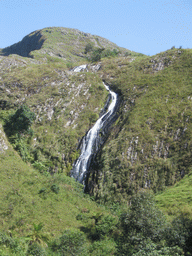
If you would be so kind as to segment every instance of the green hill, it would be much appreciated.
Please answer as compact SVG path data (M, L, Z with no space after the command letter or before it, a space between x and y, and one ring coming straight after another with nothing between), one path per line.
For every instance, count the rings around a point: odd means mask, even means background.
M16 54L25 57L30 57L44 61L48 58L53 57L61 59L66 62L76 62L85 60L86 56L85 48L88 43L93 47L101 48L105 48L111 50L115 49L121 52L122 56L126 53L130 53L132 52L124 48L120 47L106 39L99 36L93 35L86 33L80 31L76 29L65 28L61 27L50 27L39 30L33 32L26 36L19 42L15 44L5 48L1 50L0 54L4 56L8 56L12 54Z
M191 111L192 97L191 92L192 80L191 76L192 58L192 51L188 49L171 49L150 57L117 46L106 39L73 29L63 28L47 28L33 32L20 42L0 50L0 184L1 188L0 201L1 230L0 235L0 254L4 256L13 255L64 255L71 247L69 255L136 255L186 255L192 251L190 246L192 209L191 204L191 148L192 142ZM118 118L112 126L104 144L91 165L88 182L89 194L83 193L83 186L75 182L69 175L71 169L80 152L79 147L82 138L98 118L108 98L108 94L103 85L104 80L119 96ZM171 217L169 221L159 212L149 193L154 193L158 207ZM82 72L75 72L74 67L83 63L85 67Z
M98 164L92 172L98 173L99 182L92 191L101 200L112 200L117 201L126 200L141 189L152 190L155 192L164 190L165 187L173 185L191 170L191 145L192 137L190 113L191 113L191 72L192 54L191 50L177 49L173 49L151 57L134 58L118 58L115 60L105 60L101 71L99 71L103 79L116 91L121 95L122 102L119 112L119 118L110 134L109 139L98 156Z
M34 230L34 226L42 225L44 237L49 241L53 240L60 236L66 230L80 230L85 224L83 217L87 219L87 222L91 227L95 216L111 214L103 207L98 205L87 195L83 191L83 186L64 174L44 175L21 160L19 156L8 142L1 126L0 131L0 178L1 182L0 199L0 214L1 218L0 227L0 255L26 255L27 245L33 238L32 233L35 237Z
M177 183L172 187L167 188L164 192L161 193L156 195L156 198L157 204L164 212L172 217L176 215L183 214L187 216L191 217L192 209L192 174L191 172L185 176L182 180Z

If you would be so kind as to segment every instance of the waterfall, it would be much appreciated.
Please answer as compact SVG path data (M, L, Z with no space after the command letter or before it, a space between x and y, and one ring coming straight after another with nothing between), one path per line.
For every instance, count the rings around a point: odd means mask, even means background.
M102 128L104 129L104 128L107 124L112 118L114 116L117 103L117 94L111 91L108 86L103 83L105 87L109 92L111 96L111 102L106 113L105 113L98 119L94 125L87 133L84 137L82 141L81 148L81 153L79 157L75 163L74 162L73 168L71 171L71 177L75 178L77 181L84 184L85 179L93 156L94 156L95 152L95 148L98 148L99 138L99 134Z

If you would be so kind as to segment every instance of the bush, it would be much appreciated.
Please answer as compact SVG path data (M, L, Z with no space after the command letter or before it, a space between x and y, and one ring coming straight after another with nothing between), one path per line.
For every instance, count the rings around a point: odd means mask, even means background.
M58 185L54 184L51 186L52 193L53 192L55 193L58 194L60 189Z
M160 249L157 248L159 247L155 244L149 239L145 243L140 245L140 248L137 253L135 253L131 256L176 256L183 255L183 253L182 249L177 246L173 247L164 247Z
M112 240L107 239L100 241L96 241L91 245L89 249L90 255L94 256L98 256L99 254L99 256L114 255L116 252L116 243Z
M10 248L13 249L15 249L18 245L16 240L15 240L11 237L6 234L1 232L0 235L0 245L5 245Z
M102 52L101 57L108 57L112 56L113 57L117 56L119 52L118 53L117 49L113 49L112 52L110 49L106 49Z
M47 167L41 162L40 161L36 161L31 165L34 165L32 166L41 172L39 173L45 173L43 172L47 171Z
M37 256L45 256L47 255L44 249L45 248L42 248L39 244L35 243L31 243L33 244L29 245L26 255L29 256L34 256L32 255Z
M83 255L87 255L86 252L85 242L86 242L85 236L83 232L76 230L77 231L70 230L66 230L61 237L53 242L51 246L51 249L56 252L60 253L61 256L69 256L76 255L74 256Z
M86 54L91 51L93 50L93 45L90 43L88 43L85 47L85 54Z
M97 224L96 225L96 231L98 235L99 238L101 238L107 235L108 238L111 234L112 236L113 231L115 231L117 222L117 219L110 215L106 215L108 216L103 216L100 221L99 220Z
M186 217L181 215L181 216L178 217L174 219L171 226L167 228L166 233L166 240L169 246L172 246L177 245L184 250L185 253L189 253L189 255L192 255L192 220L191 220Z
M8 130L11 135L14 134L19 133L30 132L30 129L29 129L35 119L35 114L31 111L30 110L26 105L22 105L10 118L5 125L6 130Z
M8 118L4 125L5 131L9 138L9 140L13 146L15 150L17 150L24 161L31 161L32 159L31 155L30 154L28 145L27 145L30 139L32 138L33 132L30 128L32 124L35 119L35 114L32 112L30 110L26 105L22 105L15 113Z
M100 61L101 57L101 54L97 52L93 52L90 58L91 61L93 62Z
M137 252L142 244L146 244L146 240L149 239L154 243L164 240L166 223L163 215L158 209L155 205L154 199L150 194L144 193L140 193L133 197L131 202L131 206L129 211L122 214L120 220L120 224L122 228L122 235L119 241L119 252L126 255L130 255Z

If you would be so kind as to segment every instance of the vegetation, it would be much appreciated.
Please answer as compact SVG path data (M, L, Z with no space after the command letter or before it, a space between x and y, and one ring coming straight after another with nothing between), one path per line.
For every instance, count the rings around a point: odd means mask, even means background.
M100 72L103 76L104 80L120 95L122 102L119 111L119 118L116 122L108 140L98 157L98 164L94 166L92 172L101 174L94 179L100 181L95 186L94 195L102 202L110 201L119 202L125 202L131 198L133 194L141 189L153 190L155 192L163 191L168 186L172 186L185 175L191 172L191 147L192 137L190 113L191 105L191 85L192 81L190 76L192 59L191 50L184 50L172 49L156 56L148 57L139 57L130 63L131 57L126 59L118 58L111 60L110 59L103 61L103 68ZM190 194L188 203L191 198Z
M173 47L165 52L150 57L121 48L103 38L83 33L77 30L62 28L48 28L32 33L24 38L21 42L5 49L1 50L0 63L0 124L0 217L0 256L83 255L114 255L118 256L129 255L139 256L148 255L192 255L191 241L192 237L191 148L192 143L191 110L191 84L192 50ZM102 83L103 79L119 95L118 118L111 128L106 142L91 166L88 184L89 194L83 193L84 187L69 177L72 165L79 155L79 145L83 136L98 118L109 96ZM72 69L80 64L88 64L84 72L75 73ZM28 47L29 42L33 42L32 47Z
M95 49L91 43L88 43L85 47L85 54L89 53L88 57L87 58L88 60L92 62L96 62L101 60L101 58L108 57L116 57L120 52L119 53L117 49L110 50L110 49L100 48L96 47Z
M0 233L0 248L6 248L6 250L0 250L6 255L93 255L144 255L191 255L192 251L191 243L192 233L192 223L187 217L180 217L175 219L171 222L167 220L154 204L154 200L151 195L142 192L133 198L131 206L128 210L121 210L115 213L106 215L104 213L91 216L89 211L85 210L80 214L77 215L77 219L83 224L79 229L67 229L59 236L54 238L42 231L43 226L40 222L38 225L33 224L33 231L26 237L18 238L12 237L12 230L10 234Z

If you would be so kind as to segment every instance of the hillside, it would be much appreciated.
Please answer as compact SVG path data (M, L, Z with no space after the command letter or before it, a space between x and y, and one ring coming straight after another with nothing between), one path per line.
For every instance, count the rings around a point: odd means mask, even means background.
M191 238L192 199L191 188L191 159L192 133L191 118L192 96L191 92L192 80L192 51L188 49L171 49L151 57L119 47L106 39L73 29L63 28L47 28L30 33L18 43L0 50L0 184L1 188L0 205L1 226L0 241L0 252L3 256L14 255L64 255L62 250L68 251L68 247L62 244L65 239L74 240L75 244L68 246L76 250L77 241L81 241L75 255L146 255L180 255L191 255L192 250L188 242ZM101 139L104 143L92 160L85 188L69 177L74 161L79 157L82 138L103 112L110 98L104 86L103 81L118 95L117 119ZM169 215L168 220L158 209L151 194L154 194L157 205L164 213ZM75 67L84 64L80 73ZM73 251L65 255L74 255ZM181 229L183 233L177 236ZM145 220L147 215L149 223ZM89 195L84 193L84 188ZM99 136L103 136L101 130Z
M102 71L99 71L103 80L121 95L122 103L119 113L119 118L114 127L107 142L98 156L98 162L92 171L97 174L96 179L100 181L95 184L95 188L91 191L101 200L113 200L117 201L126 200L137 191L141 189L151 189L155 192L164 190L166 186L170 186L191 172L191 121L190 117L191 109L191 72L192 54L191 50L172 49L154 56L136 59L130 63L130 59L125 59L117 58L116 61L108 60L104 61Z

